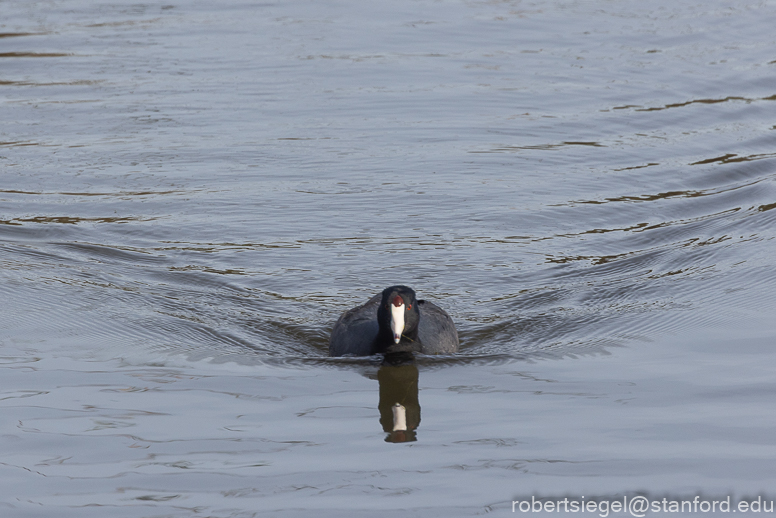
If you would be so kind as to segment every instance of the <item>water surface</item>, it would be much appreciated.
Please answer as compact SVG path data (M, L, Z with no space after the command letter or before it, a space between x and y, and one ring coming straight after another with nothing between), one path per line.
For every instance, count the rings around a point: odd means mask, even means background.
M401 515L511 513L510 501L530 495L702 494L746 496L772 492L776 451L773 430L776 197L774 6L768 2L457 2L182 2L166 4L7 1L0 4L0 198L0 348L3 451L1 504L13 516L121 516ZM448 309L460 330L462 349L455 357L420 358L414 370L392 371L369 359L328 360L327 337L338 314L397 282ZM410 442L396 443L381 421L381 400L408 388L415 418Z

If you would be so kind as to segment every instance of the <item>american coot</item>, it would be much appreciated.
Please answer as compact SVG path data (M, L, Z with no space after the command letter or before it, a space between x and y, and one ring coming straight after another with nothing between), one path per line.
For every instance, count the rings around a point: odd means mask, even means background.
M431 302L416 299L415 293L411 288L399 285L386 288L382 293L373 297L365 304L345 312L335 324L331 334L329 350L330 356L364 356L380 353L385 354L409 352L419 352L425 354L450 354L458 351L459 344L458 335L451 317L443 310Z

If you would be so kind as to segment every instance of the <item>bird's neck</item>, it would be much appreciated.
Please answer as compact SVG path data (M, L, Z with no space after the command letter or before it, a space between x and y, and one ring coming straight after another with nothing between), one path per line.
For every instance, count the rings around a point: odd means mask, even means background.
M415 329L403 332L400 340L398 344L394 342L393 338L391 333L380 333L378 337L377 352L383 353L408 352L419 352L421 349L421 345L418 339L417 332L417 327Z

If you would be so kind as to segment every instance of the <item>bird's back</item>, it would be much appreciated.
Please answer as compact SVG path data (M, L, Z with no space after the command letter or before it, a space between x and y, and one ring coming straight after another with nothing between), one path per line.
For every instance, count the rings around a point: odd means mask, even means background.
M418 328L418 337L422 345L422 352L425 354L451 354L457 352L459 347L459 341L457 332L451 317L443 310L434 304L428 301L420 300L418 304L420 312L420 318Z
M377 316L377 310L382 296L376 295L366 303L343 313L334 326L330 339L329 352L330 356L367 356L375 353L375 340L379 331Z

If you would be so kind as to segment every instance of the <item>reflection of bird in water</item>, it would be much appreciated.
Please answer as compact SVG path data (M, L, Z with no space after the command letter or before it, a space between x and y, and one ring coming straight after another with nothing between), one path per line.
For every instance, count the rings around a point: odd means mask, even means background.
M377 374L379 385L379 402L380 422L384 431L390 434L385 438L386 442L407 442L416 441L416 430L420 423L420 406L418 396L418 386L419 372L417 366L412 363L391 364L397 358L387 359ZM413 358L410 354L404 359Z

